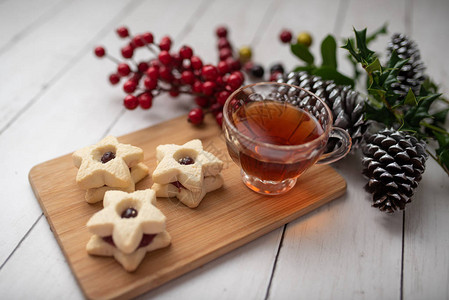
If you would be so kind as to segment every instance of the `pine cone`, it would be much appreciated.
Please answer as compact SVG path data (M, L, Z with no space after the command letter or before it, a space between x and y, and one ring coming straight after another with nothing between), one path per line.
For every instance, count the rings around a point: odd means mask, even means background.
M420 53L416 43L403 34L394 34L387 46L387 57L389 58L394 49L401 59L409 59L407 63L400 69L398 76L398 82L392 84L392 87L400 97L399 99L403 99L407 94L410 88L411 88L415 95L419 95L420 88L425 79L425 66L421 60Z
M381 211L385 211L391 213L399 209L403 210L407 203L411 202L411 198L421 178L421 174L424 172L427 155L425 151L426 144L405 132L392 130L384 130L368 136L366 139L367 144L362 149L365 156L361 161L364 167L363 174L368 177L369 181L364 188L373 195L373 206L378 207Z
M338 86L333 81L325 80L318 76L309 75L307 72L292 72L278 79L277 82L287 83L293 85L301 87L310 91L325 101L332 111L335 126L345 129L350 134L354 148L358 146L362 140L368 126L364 120L363 110L364 110L365 99L356 92L351 89L350 86Z

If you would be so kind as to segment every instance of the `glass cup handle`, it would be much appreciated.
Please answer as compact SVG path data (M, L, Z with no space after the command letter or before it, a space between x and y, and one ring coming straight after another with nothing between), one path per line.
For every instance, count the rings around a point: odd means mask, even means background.
M327 164L332 163L342 158L350 151L352 143L351 137L349 136L348 132L341 128L337 127L333 127L329 134L329 138L338 138L341 142L341 146L331 152L322 155L316 164Z

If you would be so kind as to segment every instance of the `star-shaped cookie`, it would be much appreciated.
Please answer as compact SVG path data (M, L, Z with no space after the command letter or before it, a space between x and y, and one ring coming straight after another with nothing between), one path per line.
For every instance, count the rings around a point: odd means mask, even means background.
M151 188L151 189L155 191L157 197L175 197L181 202L190 208L194 208L198 206L206 194L219 188L223 185L223 177L219 174L215 176L208 176L204 178L202 189L198 192L193 192L182 187L177 186L173 184L166 184L162 185L155 182Z
M74 165L79 169L76 178L77 183L81 188L86 189L100 187L106 185L111 187L124 188L128 187L133 183L129 169L143 160L143 150L137 147L127 144L123 144L118 142L117 138L111 136L107 136L96 144L81 149L74 152L72 156Z
M177 145L173 144L161 145L156 148L156 156L158 161L158 165L152 175L153 181L162 185L178 181L187 189L194 192L199 192L202 190L203 180L205 176L214 176L220 173L223 166L223 162L212 154L204 150L200 140L196 139L188 142L183 145Z
M138 247L142 239L144 234L157 234L165 231L165 224L166 218L160 210L154 206L156 202L155 192L150 189L128 193L121 191L110 191L106 192L103 202L104 208L92 216L86 225L90 232L101 237L112 237L112 240L118 250L126 254L134 252Z
M119 188L104 186L97 188L92 188L87 190L85 194L85 199L87 203L95 203L103 200L104 196L107 191L114 190L120 190L126 192L135 192L135 184L137 183L148 175L149 169L144 163L139 163L131 168L130 167L130 171L132 179L132 184L125 188Z
M139 248L131 254L126 254L122 252L117 248L105 241L101 237L97 235L93 235L90 239L86 247L87 252L92 255L109 256L113 256L127 271L131 272L135 270L143 259L147 252L162 248L167 246L171 243L171 238L167 231L163 231L155 236L149 245Z

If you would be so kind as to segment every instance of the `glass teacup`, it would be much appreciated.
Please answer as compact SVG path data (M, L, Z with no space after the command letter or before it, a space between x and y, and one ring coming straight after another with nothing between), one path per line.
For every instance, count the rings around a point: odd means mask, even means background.
M223 108L223 127L228 151L233 161L240 166L243 182L252 190L261 194L272 195L282 194L290 190L295 184L298 177L314 164L327 164L343 158L349 151L351 147L351 138L345 130L332 126L333 122L331 111L324 101L312 93L300 87L281 83L268 82L249 85L240 88L230 95ZM340 143L330 152L323 154L330 137L339 139Z

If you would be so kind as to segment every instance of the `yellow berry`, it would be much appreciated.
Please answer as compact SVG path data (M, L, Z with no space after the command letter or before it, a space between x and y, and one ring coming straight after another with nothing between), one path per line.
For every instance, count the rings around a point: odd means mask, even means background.
M252 56L252 51L250 47L248 46L244 46L239 49L239 58L241 62L246 62L250 60Z
M307 32L302 32L297 35L297 43L302 44L308 47L310 47L312 43L312 36Z

